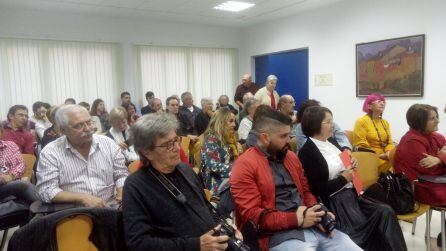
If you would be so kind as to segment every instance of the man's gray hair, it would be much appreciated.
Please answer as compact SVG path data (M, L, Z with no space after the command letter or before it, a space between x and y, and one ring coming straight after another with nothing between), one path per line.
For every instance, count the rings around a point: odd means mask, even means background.
M243 97L243 102L244 104L247 100L251 99L254 99L254 95L250 92L248 92L244 94Z
M247 116L249 113L250 108L254 105L258 103L258 101L256 99L252 98L253 99L249 99L244 103L243 108L244 111Z
M163 137L173 131L176 131L178 127L178 121L173 115L164 113L162 114L157 114L153 113L151 114L145 115L138 119L136 123L131 127L131 141L134 145L135 151L138 152L142 160L146 158L140 154L142 150L153 150L155 147L156 140L161 137Z
M55 119L56 123L61 128L65 128L69 127L69 115L76 112L82 111L82 110L88 113L88 111L83 107L79 105L74 104L71 104L67 105L62 105L57 111L55 115Z
M205 97L201 99L201 107L202 107L208 103L208 102L212 103L212 99L207 97Z

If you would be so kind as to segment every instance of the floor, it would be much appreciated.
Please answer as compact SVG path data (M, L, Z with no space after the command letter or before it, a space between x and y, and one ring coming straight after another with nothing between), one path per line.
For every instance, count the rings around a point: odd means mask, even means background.
M401 226L407 245L409 251L419 251L426 250L426 247L424 239L426 223L426 218L424 214L423 216L419 217L416 228L415 235L412 235L411 232L412 224L405 222L400 222ZM441 227L440 214L439 212L434 211L432 216L431 225L431 251L439 251L436 245L436 238L439 232ZM10 230L8 234L8 240L12 235L16 228ZM8 247L6 246L4 250Z

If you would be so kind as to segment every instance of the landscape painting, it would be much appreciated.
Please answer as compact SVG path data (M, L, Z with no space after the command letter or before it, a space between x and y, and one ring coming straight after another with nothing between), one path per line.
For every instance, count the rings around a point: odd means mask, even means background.
M392 96L396 97L401 96L423 96L424 54L425 35L411 36L358 44L356 46L356 92L357 96L366 96L371 93L380 93L385 96Z

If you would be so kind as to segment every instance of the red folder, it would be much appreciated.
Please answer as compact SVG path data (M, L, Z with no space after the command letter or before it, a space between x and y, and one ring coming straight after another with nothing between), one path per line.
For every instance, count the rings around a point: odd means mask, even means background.
M356 168L353 171L353 184L358 194L360 194L362 193L362 189L363 187L361 182L359 178L359 175ZM352 168L351 163L351 157L348 151L346 150L344 150L341 154L340 152L340 157L346 169L350 169Z

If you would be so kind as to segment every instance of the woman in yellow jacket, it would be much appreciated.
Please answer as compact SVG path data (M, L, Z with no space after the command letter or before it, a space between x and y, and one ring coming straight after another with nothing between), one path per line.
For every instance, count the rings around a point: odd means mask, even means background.
M391 135L390 126L387 120L383 119L382 116L386 104L384 96L376 93L368 95L364 102L363 107L363 111L367 113L356 121L354 128L353 143L354 147L359 150L364 149L371 150L377 154L380 160L379 173L385 173L389 171L391 167L389 160L389 153L395 146Z

